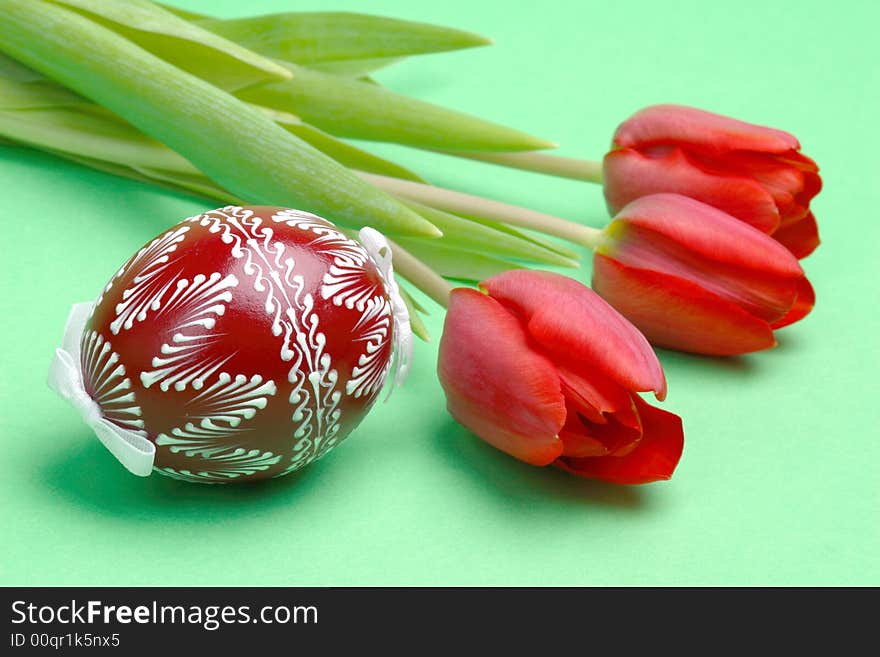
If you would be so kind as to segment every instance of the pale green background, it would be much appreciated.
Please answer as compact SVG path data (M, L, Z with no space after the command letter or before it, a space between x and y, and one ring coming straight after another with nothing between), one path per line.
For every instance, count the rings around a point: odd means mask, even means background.
M671 388L666 408L683 415L687 438L684 456L672 482L637 488L611 487L520 464L481 444L449 419L434 372L437 343L418 345L411 380L337 451L297 476L253 487L202 487L127 475L43 380L70 303L93 297L131 252L172 223L205 207L191 199L94 172L34 152L0 147L2 239L2 350L0 504L3 584L182 585L537 584L880 584L878 381L878 231L880 198L877 6L875 2L477 2L472 0L299 3L276 0L190 0L185 6L226 15L297 8L360 10L465 27L494 37L495 47L410 61L379 76L391 88L493 118L561 142L563 154L600 157L616 124L641 106L661 101L691 104L790 130L822 167L825 189L815 204L824 245L804 264L818 292L818 308L806 321L781 333L780 347L771 352L723 361L661 352ZM439 183L482 192L599 226L605 216L599 188L386 147ZM439 336L441 313L435 310L431 328ZM588 266L575 274L588 281Z

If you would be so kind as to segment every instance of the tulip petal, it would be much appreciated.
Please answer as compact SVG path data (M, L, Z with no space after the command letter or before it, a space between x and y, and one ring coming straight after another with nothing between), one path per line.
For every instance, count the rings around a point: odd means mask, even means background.
M597 253L593 262L593 288L642 331L653 345L684 351L710 355L735 355L766 349L776 344L769 324L695 283L667 274L628 266Z
M602 445L602 454L622 454L633 449L641 437L642 429L638 414L633 404L632 395L617 383L593 369L586 375L578 373L565 366L557 365L568 412L567 423L559 435L565 445L563 454L569 456L580 456L595 455L595 443ZM590 454L584 453L585 445Z
M481 285L489 294L526 323L529 335L555 363L574 369L569 364L575 363L577 368L594 368L629 391L654 391L659 400L665 398L666 382L660 363L644 336L605 301L583 284L566 276L544 271L515 270L503 273L483 281Z
M815 304L815 293L812 286L805 276L799 282L797 299L791 310L782 318L771 324L773 329L778 329L789 325L801 320L812 311Z
M820 242L817 224L814 215L810 212L806 217L793 224L780 229L773 233L772 237L782 244L798 259L802 259L811 254L818 246Z
M562 383L562 393L565 398L568 417L570 420L573 412L582 416L587 421L592 423L601 424L607 422L604 413L594 406L588 398L580 393L580 391L572 390L565 382L562 376L559 377Z
M679 461L683 448L684 438L681 420L677 415L652 407L634 394L633 400L637 407L643 426L643 436L635 449L627 455L586 458L575 458L563 456L555 464L574 475L621 484L642 484L660 480L668 480L672 475Z
M562 392L568 402L575 405L579 411L590 419L590 421L601 423L605 421L603 414L613 413L627 409L631 403L629 393L616 382L601 373L594 368L590 369L589 373L576 371L570 364L557 364L556 365L560 379Z
M810 171L804 173L804 186L802 192L796 196L796 202L803 206L809 207L809 202L822 190L822 181L817 172Z
M609 415L608 422L602 425L584 425L587 433L601 441L608 450L610 455L623 456L629 453L635 449L642 437L643 431L639 414L634 404L631 400L626 413Z
M679 244L689 251L716 262L757 270L783 277L799 277L803 275L803 271L796 259L791 258L789 253L764 234L718 209L683 195L663 193L644 197L631 203L618 213L615 219L651 230Z
M770 193L757 182L741 175L723 175L710 173L699 167L678 148L669 149L661 153L645 154L629 148L613 150L606 155L603 162L604 193L609 211L613 216L630 202L647 195L666 192L683 194L713 206L766 233L771 233L778 227L780 220L779 212Z
M631 412L635 422L635 427L624 423L615 415L610 416L605 424L592 424L570 407L566 423L558 435L564 443L563 456L579 457L612 455L624 456L636 449L642 437L642 427L634 407Z
M787 313L795 301L797 282L804 274L796 258L772 238L712 207L689 198L673 194L658 194L637 199L624 208L606 229L607 241L597 250L629 266L657 271L697 283L708 291L735 303L752 314L769 322L777 320Z
M794 152L781 155L745 152L734 152L705 164L709 171L721 175L746 176L755 180L772 196L780 214L782 227L804 217L809 211L809 204L821 189L821 179L818 174L818 168L813 161L799 153Z
M532 465L548 465L562 453L563 443L557 436L567 417L558 375L551 361L530 347L526 333L517 319L495 300L474 290L459 288L451 293L443 334L439 345L438 376L446 394L448 411L458 422L495 447Z
M716 154L740 150L745 150L772 153L782 153L799 150L800 144L794 136L786 132L741 121L725 116L690 107L675 105L655 105L639 111L618 127L613 140L614 145L625 147L641 147L657 144L685 144L689 147L709 153Z
M581 458L588 457L605 456L609 454L609 449L597 438L589 435L584 428L584 422L574 408L570 407L566 422L559 434L564 446L562 455Z
M810 201L821 191L823 185L822 180L819 174L819 169L815 161L798 151L792 151L787 153L775 156L776 160L784 164L795 168L802 172L803 176L803 188L797 199L800 204L808 206Z

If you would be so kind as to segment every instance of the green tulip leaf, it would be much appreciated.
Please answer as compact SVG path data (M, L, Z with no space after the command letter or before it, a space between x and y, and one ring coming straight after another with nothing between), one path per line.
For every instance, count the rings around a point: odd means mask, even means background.
M190 176L177 172L167 172L155 169L141 168L135 168L96 159L88 158L59 151L46 150L46 152L76 163L102 172L146 183L152 186L159 186L177 193L191 195L225 204L242 205L241 200L219 188L202 176Z
M569 263L576 263L570 264L558 263L562 266L570 266L577 267L582 256L575 251L565 246L561 243L537 234L508 225L497 221L484 219L477 217L470 217L463 215L457 215L474 222L482 224L529 242L537 246L550 251Z
M246 202L217 186L203 175L199 174L188 174L177 171L172 171L146 167L135 167L133 170L148 180L166 187L174 188L227 204L238 205L245 205Z
M409 313L410 319L410 325L414 335L426 342L430 341L430 334L421 317L422 314L428 314L425 310L415 299L407 289L405 285L399 285L400 292Z
M19 82L12 79L0 76L0 110L25 110L47 108L86 106L94 106L89 101L65 88L45 79L25 82Z
M430 315L429 311L414 297L410 297L410 306L421 314L426 315ZM406 290L403 291L406 292Z
M14 60L0 52L0 78L5 78L12 81L19 82L31 82L45 80L44 76Z
M156 141L142 134L131 126L94 106L31 109L27 111L0 111L0 133L6 137L45 150L59 151L88 158L98 159L127 166L144 166L198 173L197 169L183 157ZM0 105L4 95L0 91Z
M335 61L310 63L306 66L311 69L339 76L360 79L367 81L364 77L376 71L390 66L402 60L404 58L373 58L369 59L343 60Z
M496 151L534 150L552 147L556 145L519 131L492 123L469 115L395 93L381 86L312 70L288 62L284 64L295 76L291 80L257 85L236 92L238 97L255 104L293 113L308 123L336 136L371 141L391 142L423 148L442 148L447 150Z
M290 116L275 115L276 122L290 132L343 165L347 167L373 173L419 182L425 182L422 178L408 169L335 138L313 126L298 120L291 120Z
M284 80L290 77L290 73L269 59L186 20L147 0L52 0L113 30L149 51L187 71L224 89L234 89L269 80Z
M536 264L566 267L578 267L578 261L574 258L566 257L514 231L510 232L503 230L504 224L493 226L471 220L412 201L404 200L403 202L427 219L443 233L442 237L431 241L437 245L468 252L526 261Z
M342 12L290 12L233 19L204 19L198 21L199 26L264 55L305 65L346 60L365 60L384 59L489 45L491 41L481 36L460 30L422 23L362 14Z
M188 21L194 22L201 20L214 18L209 15L198 13L171 5L164 3L154 3L169 12Z
M95 21L62 7L39 0L0 0L0 49L25 64L109 109L150 137L170 146L222 188L249 202L302 208L354 229L367 225L393 236L406 235L439 236L439 231L422 217L360 179L349 170L279 126L261 112L212 85L177 68Z
M456 248L436 244L423 240L404 238L397 238L396 242L429 267L444 277L470 282L478 282L504 271L523 268L522 264L494 256L460 251Z
M198 171L189 162L158 142L146 137L127 123L84 98L45 78L34 82L20 83L0 77L0 110L78 108L82 111L65 112L55 111L15 117L15 123L22 126L17 138L36 146L115 161L132 166L161 166L168 169L190 173ZM413 172L332 137L312 126L302 123L297 117L265 109L267 114L286 129L345 166L369 172L417 181L423 180ZM160 164L155 163L158 156Z

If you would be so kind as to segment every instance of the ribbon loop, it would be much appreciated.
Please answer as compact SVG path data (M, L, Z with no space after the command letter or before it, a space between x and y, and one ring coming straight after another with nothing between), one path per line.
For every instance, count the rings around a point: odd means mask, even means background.
M103 417L100 406L91 398L84 386L80 355L80 341L86 322L94 307L94 303L80 303L73 306L67 320L61 347L57 348L49 370L47 382L49 387L60 396L70 402L106 448L132 473L139 476L149 476L152 471L155 455L155 445L146 437L118 426Z
M398 387L404 383L410 369L413 351L413 334L411 329L409 312L394 275L391 249L386 239L381 233L370 227L364 227L358 233L359 240L377 267L384 281L391 301L394 327L393 349L394 365L394 385Z

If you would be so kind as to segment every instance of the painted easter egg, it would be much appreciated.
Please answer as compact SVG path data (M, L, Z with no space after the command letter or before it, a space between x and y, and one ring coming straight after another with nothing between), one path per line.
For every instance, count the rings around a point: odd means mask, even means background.
M364 247L318 216L284 208L230 206L188 218L144 246L110 279L83 328L79 346L82 386L111 426L144 437L155 446L153 472L188 481L212 483L265 479L290 473L325 455L358 425L378 396L391 367L395 327L393 298L387 277Z

